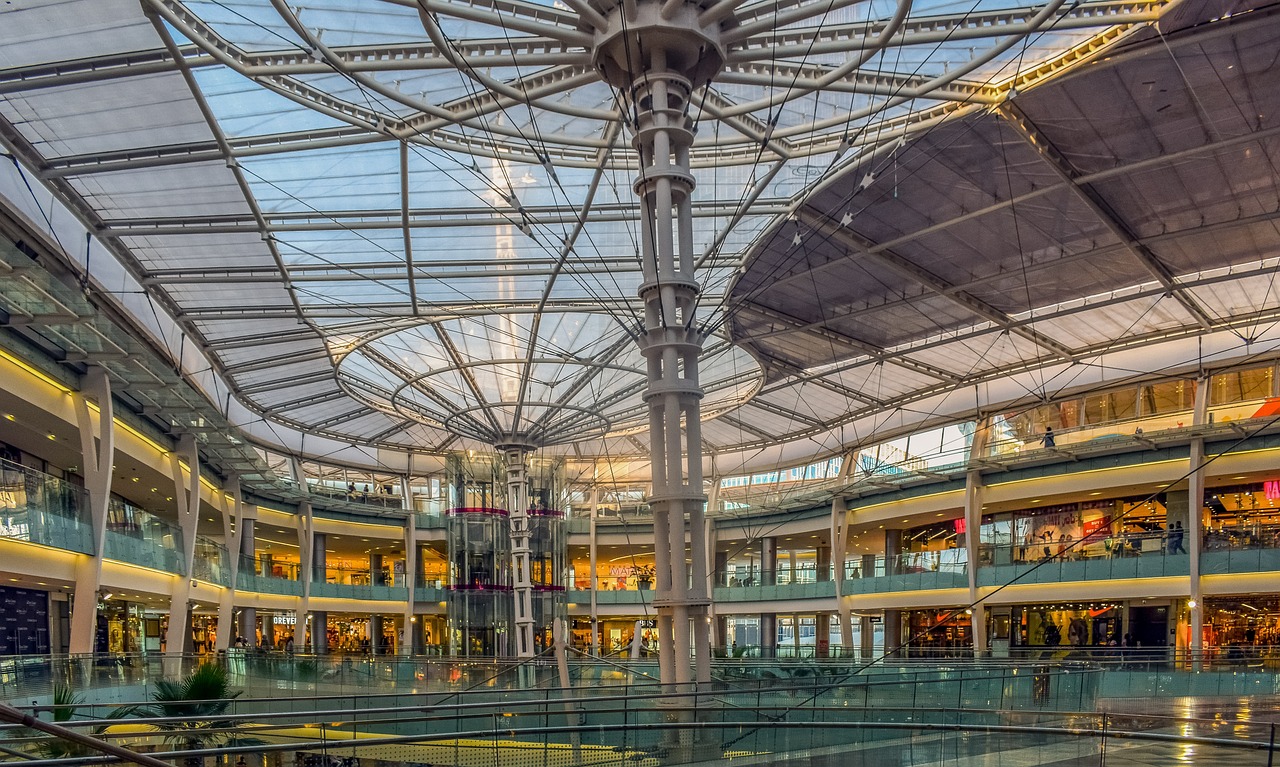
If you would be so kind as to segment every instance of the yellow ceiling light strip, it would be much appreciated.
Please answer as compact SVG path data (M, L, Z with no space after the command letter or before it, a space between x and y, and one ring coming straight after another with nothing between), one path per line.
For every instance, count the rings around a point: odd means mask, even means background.
M42 382L64 393L70 394L73 390L61 382L23 360L0 348L0 359L3 359Z

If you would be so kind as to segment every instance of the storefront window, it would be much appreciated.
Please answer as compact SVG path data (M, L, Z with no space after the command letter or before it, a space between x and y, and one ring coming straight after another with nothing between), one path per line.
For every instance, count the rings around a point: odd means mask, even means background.
M1251 655L1255 648L1280 646L1280 597L1273 595L1256 595L1258 596L1211 598L1206 600L1204 616L1204 641L1206 646L1222 648L1248 648ZM1244 658L1247 653L1242 653L1239 657Z
M1190 380L1177 380L1141 386L1141 402L1143 415L1156 415L1190 410L1194 407L1195 382Z
M1010 637L1012 646L1033 648L1118 647L1123 639L1121 605L1113 603L1084 603L1034 606L1015 606L1012 611L1013 630Z
M1085 397L1083 401L1083 419L1085 424L1103 424L1137 417L1137 389L1128 388L1107 393Z
M1271 396L1272 390L1274 369L1271 366L1216 374L1210 380L1209 405L1221 405L1245 401L1263 399Z
M972 616L962 610L922 610L905 612L903 616L909 640L903 652L906 657L970 657L972 650Z

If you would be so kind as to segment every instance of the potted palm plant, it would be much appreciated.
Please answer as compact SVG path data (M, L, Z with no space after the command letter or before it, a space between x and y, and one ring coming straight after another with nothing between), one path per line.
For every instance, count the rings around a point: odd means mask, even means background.
M636 581L638 590L647 590L651 589L656 572L654 565L635 565L631 568L631 572Z
M142 716L170 718L174 721L161 726L166 731L166 739L179 745L186 751L232 745L254 745L263 741L242 737L236 731L238 722L220 719L230 709L232 702L242 691L231 689L225 668L212 663L203 663L187 677L177 680L162 679L156 682L151 704L133 707L131 713ZM205 758L193 755L183 760L184 767L202 767Z

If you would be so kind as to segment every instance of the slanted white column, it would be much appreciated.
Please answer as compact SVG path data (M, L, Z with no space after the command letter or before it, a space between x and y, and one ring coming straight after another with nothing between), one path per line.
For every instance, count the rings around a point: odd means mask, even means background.
M170 600L169 621L166 636L166 656L177 657L184 653L190 633L191 581L190 575L199 515L200 493L200 473L199 456L194 434L182 434L179 439L177 450L169 454L171 475L174 483L179 526L182 534L182 561L187 569L187 576L174 576ZM188 467L185 482L182 467L184 461Z
M81 462L89 504L94 555L80 555L76 562L75 581L69 649L71 654L86 654L94 652L94 645L106 523L113 469L115 435L110 381L104 369L93 364L82 380L82 390L72 394L81 444ZM96 424L90 413L89 399L93 399L98 409Z
M600 655L600 631L597 593L599 586L597 575L598 551L598 543L597 522L599 506L599 489L593 485L589 491L589 573L591 636L591 651L593 655Z
M1185 526L1185 538L1189 561L1189 610L1190 634L1189 649L1193 659L1199 659L1203 650L1203 633L1204 611L1201 578L1200 558L1203 547L1203 513L1205 498L1204 440L1201 436L1191 440L1190 448L1187 522ZM1194 403L1193 424L1197 426L1208 422L1208 397L1210 380L1206 375L1197 379Z
M227 480L231 491L229 498L226 490L217 492L217 500L222 519L224 544L228 554L227 568L229 584L221 591L219 602L218 625L215 647L217 651L226 651L230 646L234 613L234 606L242 540L245 533L245 527L243 517L243 496L238 475L230 475Z
M984 486L979 466L982 458L986 457L991 433L991 417L984 417L977 421L968 456L969 470L966 474L964 503L965 543L967 563L968 600L973 606L971 623L975 657L985 656L989 651L989 641L986 629L986 606L979 601L980 593L977 585Z
M842 648L847 651L852 648L853 638L852 611L845 596L845 565L848 553L849 514L845 497L838 494L832 498L831 529L835 590L840 626Z
M418 568L418 547L415 539L416 521L412 513L405 518L404 541L404 585L408 592L402 620L402 639L399 645L399 655L411 655L413 651L415 633L417 629L415 615L415 591ZM402 487L407 498L408 482L402 477Z
M295 527L299 551L299 574L302 594L294 628L294 649L301 649L304 641L306 628L310 615L310 597L314 565L315 537L311 502L303 501L299 506L295 519Z

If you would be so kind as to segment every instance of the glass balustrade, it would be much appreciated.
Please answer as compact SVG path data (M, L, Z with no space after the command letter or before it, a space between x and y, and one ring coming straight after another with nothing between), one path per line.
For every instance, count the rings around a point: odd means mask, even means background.
M224 586L230 586L229 553L223 544L206 536L198 535L196 539L191 577Z
M237 577L237 589L252 592L300 596L302 592L302 584L299 579L299 565L294 562L282 561L242 554L240 560Z
M1163 533L1142 533L1138 534L1115 534L1105 539L1102 546L1073 546L1055 541L1031 542L1009 546L983 544L981 551L982 560L977 575L977 585L998 585L1015 581L1019 583L1046 583L1174 576L1188 576L1190 569L1190 559L1185 550L1170 551L1169 538Z
M87 491L66 481L7 460L0 459L0 537L34 543L78 553L94 554L93 533Z
M968 588L968 558L966 549L956 548L930 551L907 552L892 556L877 555L869 567L859 563L847 565L843 590L845 594L875 593L929 589Z
M325 567L317 565L313 570L310 591L311 596L405 601L409 597L404 574L388 569L373 571L367 568Z
M1201 574L1211 574L1280 571L1280 524L1253 524L1246 522L1240 525L1206 529L1203 534L1201 561Z
M187 569L183 557L183 533L179 527L117 498L112 498L109 503L104 542L104 558L150 568L180 575L187 575Z

